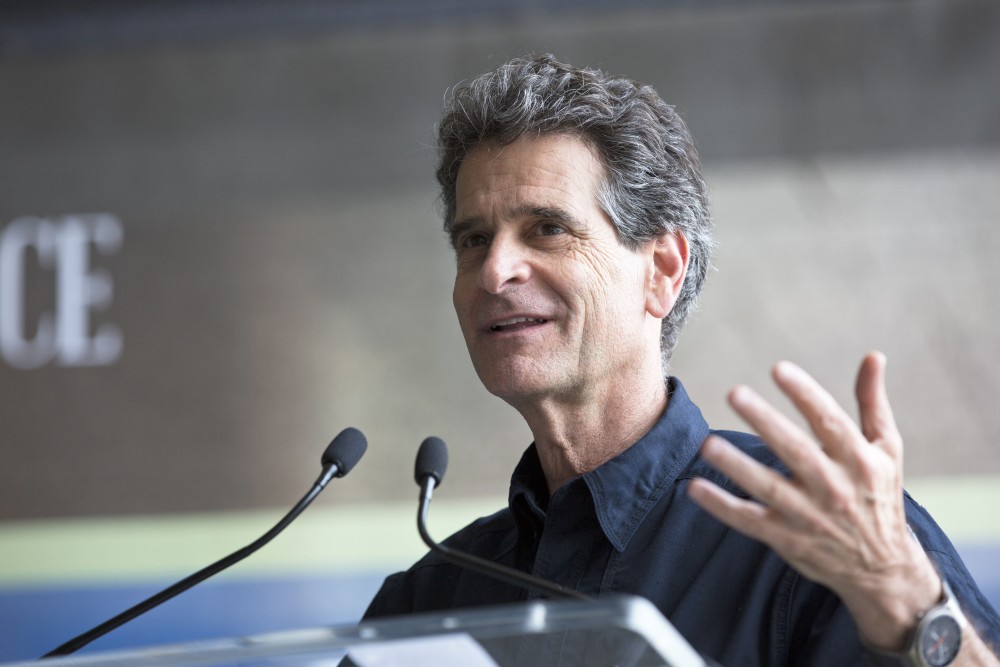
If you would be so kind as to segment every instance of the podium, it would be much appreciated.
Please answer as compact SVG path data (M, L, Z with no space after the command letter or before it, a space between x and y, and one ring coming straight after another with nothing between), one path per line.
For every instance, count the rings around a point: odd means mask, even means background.
M544 601L379 619L355 625L278 632L259 635L54 658L40 662L8 663L8 667L21 666L67 667L96 665L180 667L184 666L241 667L285 666L290 667L422 667L427 666L516 667L702 667L706 664L649 600L633 596L611 596L591 602L571 600Z

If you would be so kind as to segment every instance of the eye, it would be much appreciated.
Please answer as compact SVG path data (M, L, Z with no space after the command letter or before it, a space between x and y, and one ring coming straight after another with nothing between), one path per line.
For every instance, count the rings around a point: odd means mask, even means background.
M473 233L465 236L460 240L460 248L472 248L481 247L487 245L488 239L485 234L477 233Z
M558 224L549 222L542 222L539 227L539 233L544 236L551 236L565 233L565 228Z

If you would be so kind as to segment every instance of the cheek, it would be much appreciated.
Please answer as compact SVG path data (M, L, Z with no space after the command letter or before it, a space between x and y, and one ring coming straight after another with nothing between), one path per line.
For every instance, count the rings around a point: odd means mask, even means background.
M551 282L559 285L569 298L580 301L590 309L609 296L609 285L614 282L617 269L608 255L599 247L591 246L582 248L575 248L566 254L550 274Z
M463 290L459 277L457 276L453 287L452 298L453 305L457 314L458 314L461 319L464 301Z
M456 281L453 291L452 297L453 305L458 316L461 318L465 309L465 301L464 292L458 282Z
M644 299L644 273L631 256L609 252L591 253L577 266L583 269L578 276L579 283L588 285L580 296L584 298L588 308L599 312L630 313L636 309L636 304L642 304Z
M463 280L461 276L457 276L454 284L452 298L454 308L461 328L463 332L467 332L473 315L473 308L474 290L468 289L467 281Z
M591 317L599 320L595 325L606 331L610 329L623 333L641 326L645 318L646 308L644 287L645 283L644 274L641 270L636 270L633 264L624 262L609 267L608 273L603 273L596 277L594 284L588 295L588 308L592 313Z

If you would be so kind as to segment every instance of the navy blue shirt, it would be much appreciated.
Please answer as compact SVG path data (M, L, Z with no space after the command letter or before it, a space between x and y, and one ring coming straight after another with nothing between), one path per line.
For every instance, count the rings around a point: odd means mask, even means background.
M640 595L652 601L698 651L724 665L775 667L786 665L860 665L862 652L855 624L833 592L800 576L767 546L726 527L695 505L687 496L686 487L692 478L702 476L743 497L744 492L698 457L698 449L711 430L677 379L672 379L668 408L652 430L626 451L596 469L566 483L550 497L534 444L525 452L512 477L508 508L475 521L445 541L450 546L593 595L624 593ZM523 601L535 595L447 563L431 552L407 571L390 576L367 610L365 618ZM951 586L965 611L987 641L1000 646L1000 618L981 594L950 542L921 506L905 496L907 517L918 538ZM722 436L759 461L785 472L783 466L757 436L720 430Z

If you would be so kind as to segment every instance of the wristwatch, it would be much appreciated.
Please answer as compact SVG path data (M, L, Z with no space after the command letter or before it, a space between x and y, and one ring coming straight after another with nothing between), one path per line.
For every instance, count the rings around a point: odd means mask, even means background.
M905 650L901 652L889 652L865 646L865 662L870 667L945 667L953 662L960 649L964 617L947 581L942 577L943 591L943 599L934 607L921 616Z

